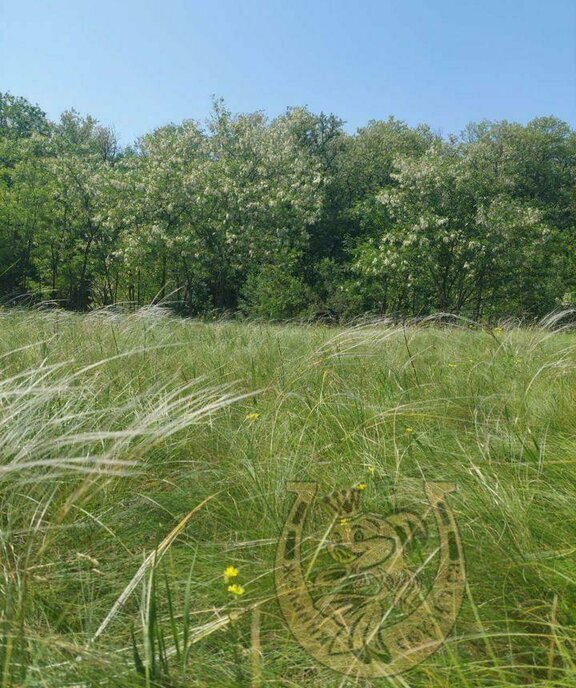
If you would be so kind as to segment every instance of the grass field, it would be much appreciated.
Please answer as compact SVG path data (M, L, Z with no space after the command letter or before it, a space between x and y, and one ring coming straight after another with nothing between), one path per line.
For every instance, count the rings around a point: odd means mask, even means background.
M0 686L71 686L351 686L384 685L408 687L576 686L576 335L553 320L541 327L504 326L490 331L459 321L450 326L429 322L404 328L384 323L337 329L321 326L203 323L172 318L157 308L131 314L0 311L0 464L2 509L0 515ZM274 596L275 545L293 497L285 489L289 480L318 481L322 494L364 483L364 503L377 514L389 510L395 499L417 506L423 502L422 480L449 480L459 486L450 499L461 532L467 563L467 590L455 629L442 649L410 672L391 679L365 680L347 678L317 664L300 647L286 627ZM243 595L229 593L222 574L232 564Z

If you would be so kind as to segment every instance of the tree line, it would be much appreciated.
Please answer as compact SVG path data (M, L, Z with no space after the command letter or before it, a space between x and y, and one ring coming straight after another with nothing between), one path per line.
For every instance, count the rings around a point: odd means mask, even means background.
M0 93L0 297L5 304L46 301L78 311L118 303L138 305L163 302L187 316L231 312L264 318L319 317L345 321L364 313L421 316L437 312L452 312L483 320L501 316L538 317L576 299L576 131L555 117L540 117L524 125L505 121L472 123L458 136L443 137L424 125L412 127L393 118L371 122L351 135L338 117L293 107L272 120L262 113L234 114L218 100L205 124L190 120L157 128L127 147L121 147L112 129L72 110L53 123L39 107L22 98Z

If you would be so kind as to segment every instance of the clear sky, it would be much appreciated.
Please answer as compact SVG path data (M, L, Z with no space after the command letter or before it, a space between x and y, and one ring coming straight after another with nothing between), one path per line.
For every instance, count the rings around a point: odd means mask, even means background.
M53 118L71 106L114 127L124 144L158 125L187 118L204 119L209 112L212 95L222 96L233 111L263 110L274 116L290 105L306 105L314 111L334 112L345 120L350 132L369 121L393 115L413 125L424 121L443 134L460 131L469 121L485 118L525 122L535 116L553 114L576 126L576 0L131 0L0 0L0 89L35 101Z

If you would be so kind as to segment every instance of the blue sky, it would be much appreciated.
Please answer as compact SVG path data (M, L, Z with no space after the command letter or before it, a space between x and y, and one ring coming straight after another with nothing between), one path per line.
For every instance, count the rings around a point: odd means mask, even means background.
M553 114L576 126L576 0L311 0L92 0L0 0L0 89L36 101L53 118L71 106L114 127L124 144L158 125L187 118L204 119L210 110L212 95L222 96L233 111L263 110L274 116L290 105L306 105L314 111L333 112L346 120L350 132L369 121L393 115L413 125L424 121L443 134L460 131L469 121L485 118L525 122L536 116Z

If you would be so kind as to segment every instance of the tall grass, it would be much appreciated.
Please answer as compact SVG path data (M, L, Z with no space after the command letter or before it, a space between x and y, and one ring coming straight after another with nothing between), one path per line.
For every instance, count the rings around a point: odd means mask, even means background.
M129 315L108 310L85 315L53 311L0 310L0 686L71 686L312 686L383 685L406 686L576 686L576 336L555 318L532 328L509 323L490 332L465 321L427 321L406 326L370 322L343 330L319 326L203 323L174 318L156 307ZM322 493L367 482L364 498L371 511L383 512L401 498L423 506L422 480L450 480L460 487L451 500L463 536L468 572L467 595L454 632L442 650L406 675L378 683L357 681L332 673L309 658L287 631L275 602L273 569L276 541L291 500L285 484L293 479L318 481ZM221 572L233 563L246 594L235 598L227 592Z

